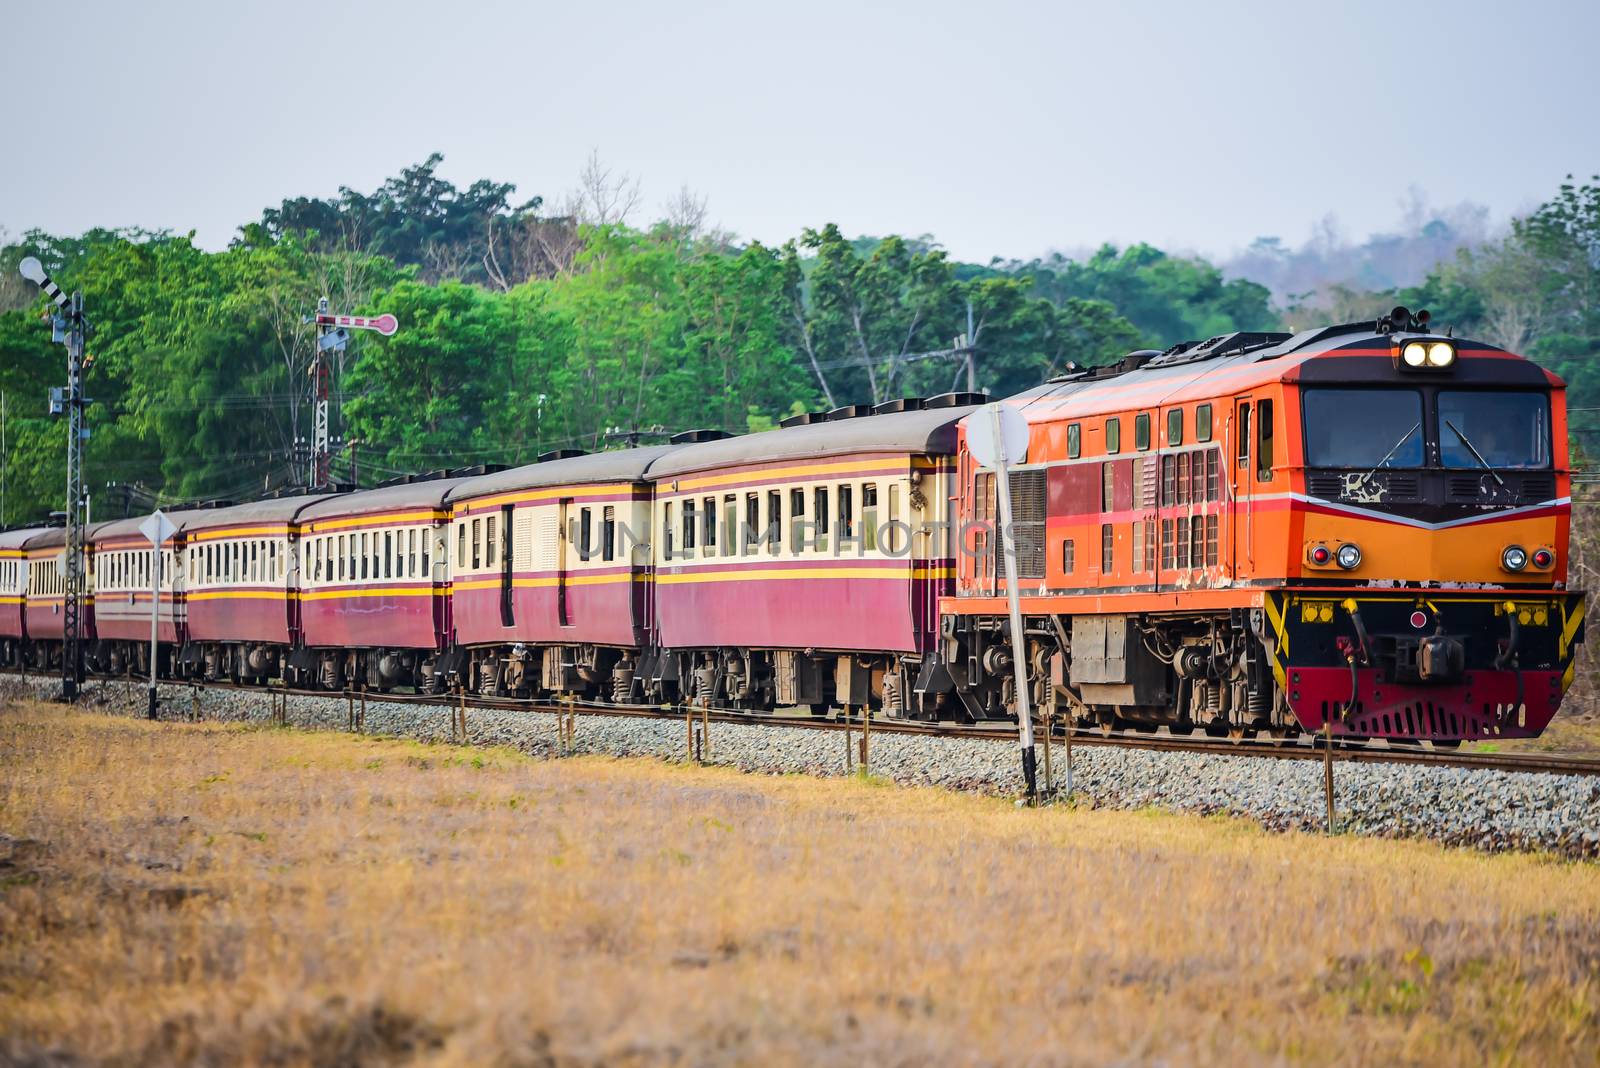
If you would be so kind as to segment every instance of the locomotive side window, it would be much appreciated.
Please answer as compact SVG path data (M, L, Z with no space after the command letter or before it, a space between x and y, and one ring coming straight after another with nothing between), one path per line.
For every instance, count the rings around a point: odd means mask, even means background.
M1237 463L1240 468L1247 468L1249 461L1251 437L1251 410L1249 402L1243 402L1239 408L1239 431L1237 441Z
M1273 476L1272 471L1274 460L1274 441L1273 402L1267 398L1259 402L1257 408L1257 422L1259 435L1257 453L1257 478L1262 481L1270 481Z
M1212 440L1212 405L1207 403L1197 406L1195 421L1195 441L1203 443Z
M1146 413L1140 413L1135 415L1134 430L1134 444L1136 450L1141 451L1150 449L1150 415Z
M1067 429L1067 455L1069 459L1079 458L1081 451L1081 426L1077 423L1071 423Z
M1062 544L1062 569L1065 574L1071 574L1075 567L1075 544L1073 539L1065 539Z
M1183 437L1183 409L1171 409L1167 414L1166 443L1170 446L1182 445Z
M1105 421L1105 431L1106 453L1111 454L1120 453L1120 418L1112 418Z

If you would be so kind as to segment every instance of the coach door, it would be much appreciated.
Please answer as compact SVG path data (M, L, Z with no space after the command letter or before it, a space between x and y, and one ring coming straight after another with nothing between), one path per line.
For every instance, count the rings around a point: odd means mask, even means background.
M1236 398L1228 446L1231 455L1232 483L1234 487L1232 537L1233 577L1237 580L1248 578L1256 571L1261 550L1261 510L1263 500L1274 491L1274 467L1276 447L1274 401L1267 396Z
M572 498L562 498L559 503L558 520L557 561L557 605L558 625L565 627L571 625L568 600L569 551L570 547L569 526Z

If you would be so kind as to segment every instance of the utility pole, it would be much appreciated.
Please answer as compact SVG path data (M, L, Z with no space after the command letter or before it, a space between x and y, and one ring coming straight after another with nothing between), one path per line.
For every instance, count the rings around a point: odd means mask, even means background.
M84 505L82 481L83 442L89 435L84 423L84 410L88 402L82 395L82 377L86 339L91 329L83 314L83 293L65 294L48 275L37 258L27 256L18 266L23 277L41 288L58 309L52 316L53 340L66 346L68 357L68 383L65 389L51 389L50 414L67 414L68 429L66 487L65 591L63 605L63 699L75 703L82 678L80 630L80 607L86 593L84 549Z
M331 313L327 296L318 300L317 312L313 320L317 328L316 348L310 372L313 381L314 415L309 474L311 489L331 486L332 444L330 434L330 383L332 372L329 360L332 354L343 352L349 343L349 329L364 329L376 331L383 336L391 336L398 330L398 320L391 314L367 317Z

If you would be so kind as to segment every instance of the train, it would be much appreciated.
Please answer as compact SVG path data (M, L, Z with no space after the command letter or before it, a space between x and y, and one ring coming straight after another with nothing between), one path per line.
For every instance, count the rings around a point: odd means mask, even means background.
M1586 599L1568 584L1571 499L1564 382L1519 354L1433 329L1427 313L1398 308L1380 319L1290 333L1237 332L1068 371L1010 398L957 392L798 415L760 433L685 432L661 444L593 453L553 451L529 466L431 471L364 490L286 490L264 499L175 510L157 592L140 516L96 525L87 532L81 649L88 669L113 674L149 673L151 612L157 616L156 673L167 678L538 698L567 694L587 700L975 722L1015 719L1020 657L1033 708L1059 722L1108 729L1437 742L1538 736L1572 685ZM63 533L58 527L0 531L0 663L33 671L62 670ZM1026 460L1008 468L1015 567L1001 550L995 473L973 459L966 432L988 402L1012 407L1028 424ZM1007 624L1012 586L1022 607L1020 637Z

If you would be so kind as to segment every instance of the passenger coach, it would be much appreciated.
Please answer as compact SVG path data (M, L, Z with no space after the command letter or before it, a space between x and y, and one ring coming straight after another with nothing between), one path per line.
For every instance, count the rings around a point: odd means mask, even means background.
M763 708L796 705L874 707L898 716L913 706L923 655L934 646L939 597L951 589L948 511L957 423L982 395L952 394L797 417L772 431L687 445L650 466L655 489L655 655L646 670L652 696Z
M28 567L25 546L27 542L44 532L44 528L23 528L0 532L0 667L22 666L27 636L25 621L25 602L28 583Z
M449 643L450 613L444 539L449 516L445 498L463 481L440 473L311 502L297 512L301 558L298 571L301 645L290 662L295 677L332 689L350 685L386 689L402 685L437 691L439 658Z
M103 523L95 532L93 540L97 592L96 603L97 642L88 659L96 670L115 674L148 673L151 630L152 555L150 542L139 528L148 520L147 515ZM162 547L158 648L169 650L185 641L182 557L177 533ZM167 512L167 518L180 530L186 522L204 513L193 511Z
M467 480L450 493L455 669L476 691L503 694L571 692L623 701L638 696L634 682L640 649L649 639L651 487L645 476L653 463L680 447L669 444L588 455L561 453L548 455L542 462Z

